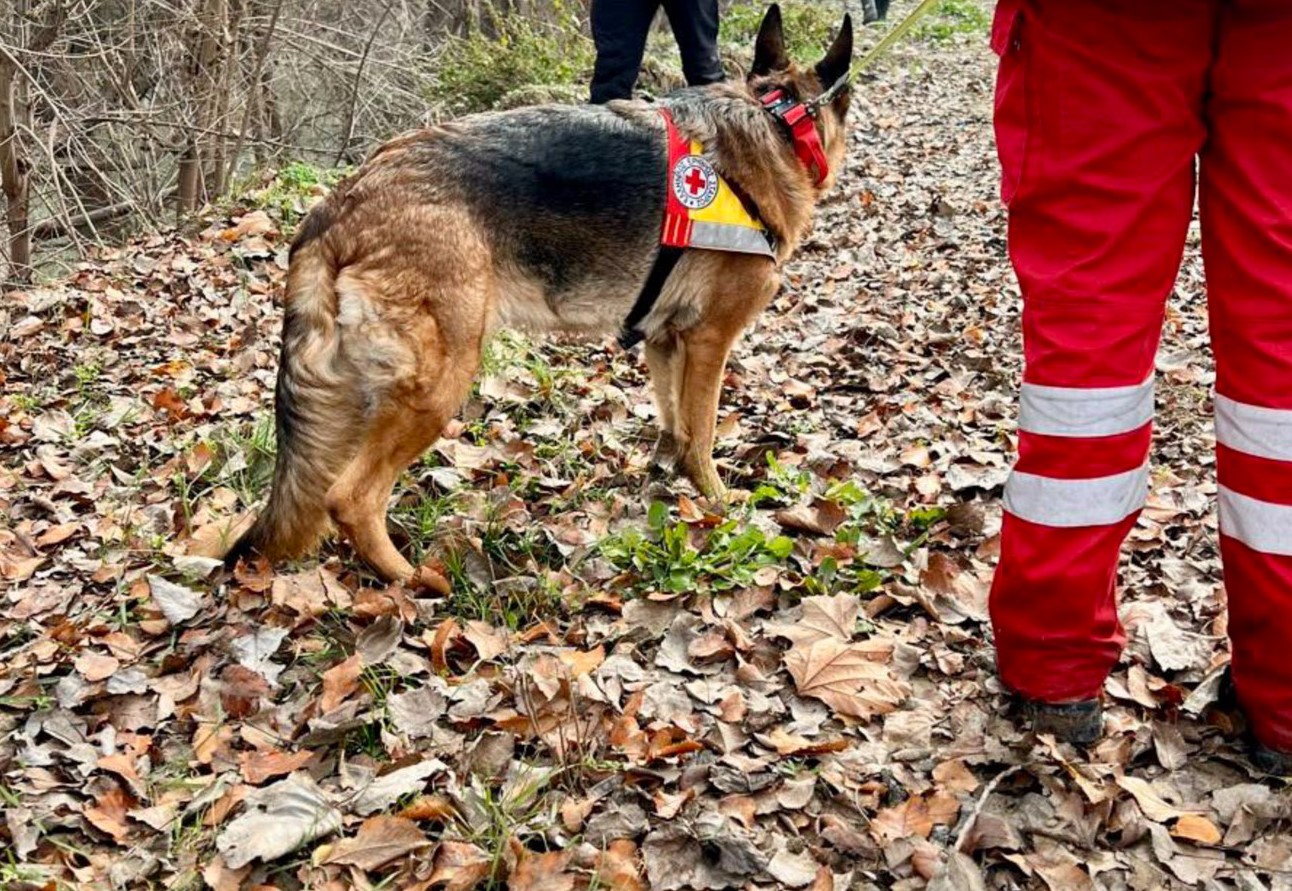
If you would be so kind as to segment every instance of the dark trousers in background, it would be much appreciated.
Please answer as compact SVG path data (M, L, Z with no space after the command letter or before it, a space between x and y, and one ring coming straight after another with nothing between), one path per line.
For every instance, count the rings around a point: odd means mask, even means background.
M650 27L657 10L663 6L681 53L683 71L689 85L700 85L718 82L725 78L717 50L718 22L718 0L592 0L591 23L597 54L591 90L591 101L595 103L630 98L638 77Z

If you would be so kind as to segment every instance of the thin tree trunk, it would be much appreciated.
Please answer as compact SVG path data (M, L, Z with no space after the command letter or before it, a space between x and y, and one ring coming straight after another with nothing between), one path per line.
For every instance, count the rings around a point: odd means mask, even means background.
M178 181L176 195L176 207L177 217L181 218L197 209L201 175L196 133L190 133L187 138L186 147L178 162Z
M18 76L16 67L9 59L0 59L0 180L5 198L8 241L8 259L7 280L20 284L30 282L32 275L31 252L31 234L29 224L29 174L27 162L22 156L18 138L17 125L20 117Z
M219 57L227 14L227 0L197 0L198 16L197 46L190 65L190 101L196 125L186 140L184 151L179 160L177 197L177 215L181 217L197 210L207 195L208 183L204 181L205 162L212 153L204 143L203 134L213 131L219 102L218 87L221 81L216 65ZM207 137L213 140L219 137Z
M33 275L31 225L30 167L21 145L20 130L31 131L31 109L27 99L27 75L16 57L0 48L0 189L5 197L9 258L8 280L20 283L30 282ZM67 7L61 3L48 10L45 20L28 42L23 40L27 28L29 10L27 0L21 0L11 7L13 14L13 45L26 47L32 55L44 53L57 37L67 14Z
M276 0L267 27L254 52L253 68L247 83L247 93L243 116L236 141L229 160L229 166L226 178L231 180L251 127L254 112L259 108L263 115L265 109L272 104L272 84L266 76L267 65L272 45L272 40L283 5L283 0Z

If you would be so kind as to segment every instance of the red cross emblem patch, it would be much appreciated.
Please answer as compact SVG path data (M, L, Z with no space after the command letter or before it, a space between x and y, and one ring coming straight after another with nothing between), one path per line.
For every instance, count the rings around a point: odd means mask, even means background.
M693 210L707 207L715 200L718 190L719 177L711 164L703 156L687 154L681 157L674 166L672 178L672 188L675 196L682 205Z

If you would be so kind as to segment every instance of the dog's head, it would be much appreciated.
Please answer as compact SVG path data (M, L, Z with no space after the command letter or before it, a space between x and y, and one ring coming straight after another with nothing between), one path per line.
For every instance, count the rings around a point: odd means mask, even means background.
M846 13L836 38L822 59L810 67L799 67L788 57L779 5L773 4L766 13L756 38L754 60L746 82L757 97L763 97L778 90L807 107L814 117L831 173L818 186L822 191L833 184L845 152L845 119L850 105L851 89L848 79L853 53L853 35L851 17Z

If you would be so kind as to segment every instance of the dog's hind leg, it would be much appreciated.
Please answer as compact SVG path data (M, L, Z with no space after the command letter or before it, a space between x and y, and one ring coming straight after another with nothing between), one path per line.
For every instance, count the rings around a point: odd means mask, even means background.
M677 367L680 363L680 351L678 341L670 336L667 340L646 343L644 350L654 392L659 420L659 435L651 462L653 470L669 476L676 473L679 448L676 433L679 374Z
M387 505L394 485L402 471L435 442L466 396L479 362L479 340L466 343L456 343L436 357L437 350L423 356L417 378L394 389L378 413L360 450L327 494L327 505L334 522L355 548L358 555L379 574L389 580L408 579L415 569L396 549L389 536L386 524Z

